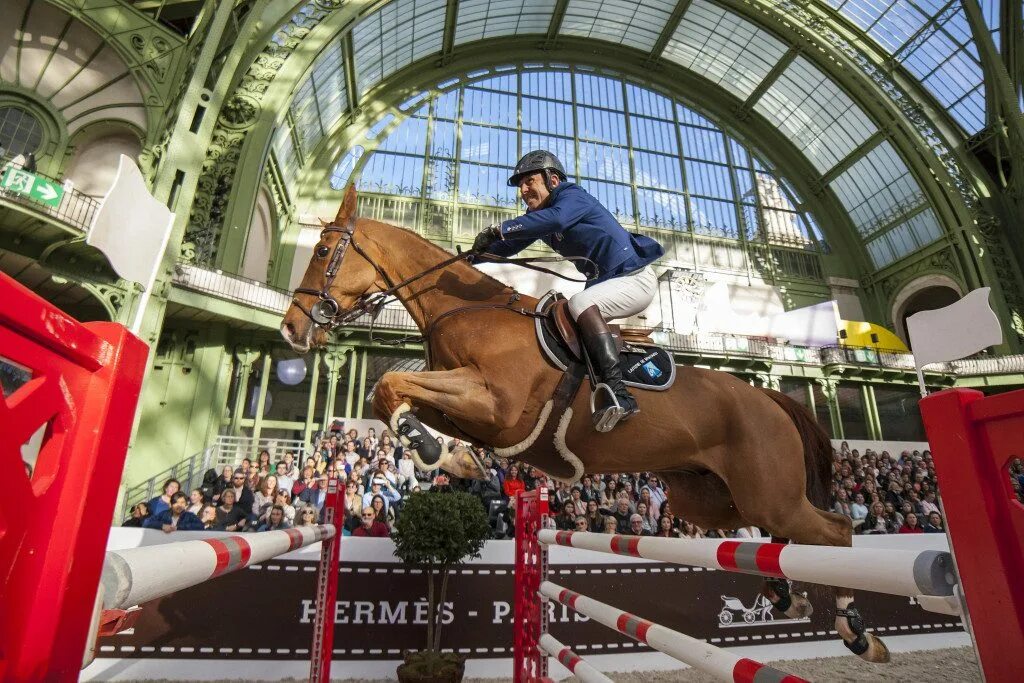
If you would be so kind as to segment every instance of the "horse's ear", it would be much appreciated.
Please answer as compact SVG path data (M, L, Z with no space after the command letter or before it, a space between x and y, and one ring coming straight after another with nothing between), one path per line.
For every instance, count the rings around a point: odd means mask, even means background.
M335 221L335 225L345 225L350 221L354 221L356 217L357 195L354 184L351 184L346 192Z

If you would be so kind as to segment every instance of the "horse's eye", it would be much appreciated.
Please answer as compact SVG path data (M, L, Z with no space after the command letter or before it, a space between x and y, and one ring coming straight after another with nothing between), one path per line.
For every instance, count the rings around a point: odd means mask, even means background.
M327 257L330 251L328 245L321 245L316 248L316 255L321 258Z

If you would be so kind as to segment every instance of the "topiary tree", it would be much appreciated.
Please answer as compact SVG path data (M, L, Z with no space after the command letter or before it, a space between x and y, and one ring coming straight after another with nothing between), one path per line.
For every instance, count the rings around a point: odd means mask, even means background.
M483 547L491 532L487 516L479 499L467 493L459 492L418 492L411 495L405 502L395 524L395 555L405 563L423 568L428 580L428 612L427 647L420 656L408 657L403 667L413 667L415 677L432 677L441 673L438 669L451 666L460 669L457 678L461 678L462 657L445 657L440 654L441 614L447 591L450 569L472 558L478 558ZM437 591L437 579L440 575L440 587ZM398 671L402 678L402 666Z

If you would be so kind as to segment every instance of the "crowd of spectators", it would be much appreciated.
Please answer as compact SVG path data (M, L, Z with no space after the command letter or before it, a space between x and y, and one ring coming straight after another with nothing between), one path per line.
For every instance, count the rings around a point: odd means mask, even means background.
M756 526L737 529L703 529L671 511L665 484L656 473L640 472L587 476L573 486L550 480L540 469L476 448L490 476L489 480L459 480L438 472L418 472L409 454L389 434L370 429L362 436L355 429L327 434L317 439L305 459L287 452L276 462L268 450L260 452L255 459L243 459L237 466L207 471L199 488L183 492L177 480L167 480L160 495L136 505L124 525L160 529L169 533L176 530L259 531L317 524L321 519L327 479L336 472L346 481L345 535L388 537L408 495L421 490L464 490L478 497L487 513L496 539L514 538L515 494L544 485L550 487L551 524L558 529L651 536L691 538L757 538L767 534ZM845 441L833 452L832 511L851 517L856 534L944 533L944 522L939 508L934 466L929 450L898 452L850 449ZM1018 460L1011 475L1019 496L1024 484L1024 468ZM467 447L456 438L448 443L449 450Z

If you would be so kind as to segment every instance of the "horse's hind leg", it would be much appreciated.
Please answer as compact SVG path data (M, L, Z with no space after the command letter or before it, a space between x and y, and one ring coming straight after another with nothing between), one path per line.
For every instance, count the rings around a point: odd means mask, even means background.
M797 512L789 518L780 533L798 543L847 547L852 546L852 534L851 521L845 516L817 509L805 499ZM866 661L877 663L889 662L890 657L888 649L882 640L866 630L862 617L854 605L853 589L836 586L836 628L846 647Z
M772 603L773 607L792 619L800 619L810 617L813 612L813 606L805 594L793 592L789 580L782 578L766 578L762 587L762 594ZM788 544L790 539L776 536L771 536L772 543Z

